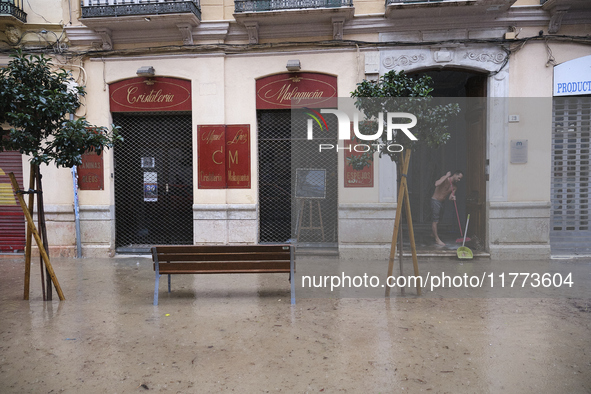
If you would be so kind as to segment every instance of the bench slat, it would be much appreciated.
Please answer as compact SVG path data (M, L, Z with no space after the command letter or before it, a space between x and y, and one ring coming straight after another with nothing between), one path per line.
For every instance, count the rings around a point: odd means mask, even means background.
M226 253L230 252L234 253L245 252L249 253L260 252L284 252L289 253L290 245L282 244L277 245L202 245L174 245L156 246L158 253Z
M238 269L224 270L203 270L205 271L197 270L177 270L171 271L167 270L163 272L161 270L161 274L231 274L238 273L242 274L247 273L289 273L291 269L287 268L288 269L246 269L242 270Z
M287 253L269 252L260 253L262 252L250 253L243 252L235 253L182 253L157 253L159 262L172 261L240 261L263 260L290 260L290 255L289 251Z
M236 270L272 269L285 269L289 270L290 266L290 261L249 261L243 262L225 261L223 262L197 262L175 263L177 262L163 263L159 263L159 270L161 274L168 273L172 271L186 271L184 272L198 271L202 272L210 270L223 270L227 271Z

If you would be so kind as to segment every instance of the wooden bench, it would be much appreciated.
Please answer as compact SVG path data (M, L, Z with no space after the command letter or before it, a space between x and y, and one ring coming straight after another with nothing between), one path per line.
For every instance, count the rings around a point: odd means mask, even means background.
M171 292L171 274L224 274L247 273L289 273L291 284L291 304L295 304L295 285L294 274L295 266L293 245L286 244L280 245L224 245L198 246L194 245L188 246L154 246L151 250L154 263L155 277L154 305L158 305L159 278L163 274L168 274L168 292Z

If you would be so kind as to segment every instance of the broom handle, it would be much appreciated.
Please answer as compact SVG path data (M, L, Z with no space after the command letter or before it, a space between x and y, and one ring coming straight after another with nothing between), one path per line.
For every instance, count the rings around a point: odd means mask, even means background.
M469 220L470 218L470 214L468 214L466 228L464 235L464 238L462 246L463 248L466 240L466 238L467 232Z
M461 237L463 237L463 233L462 232L460 220L458 211L457 206L456 200L454 200L455 210L456 208L456 213L458 221L459 228L461 235Z
M454 199L454 203L457 217L458 221L458 224L461 236L462 237L464 236L462 232L461 225L461 224L457 207L457 203L455 198ZM452 183L450 178L446 178L449 180L450 184L452 187L452 195L456 196L455 195L453 191L453 183Z

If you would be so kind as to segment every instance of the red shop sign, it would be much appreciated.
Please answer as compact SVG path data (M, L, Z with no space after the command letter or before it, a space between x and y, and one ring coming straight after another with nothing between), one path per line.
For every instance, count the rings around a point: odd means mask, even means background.
M110 98L110 106L111 112L131 112L154 111L191 111L191 82L186 80L163 77L154 77L150 78L142 77L137 77L113 83L109 85Z
M344 187L374 187L374 167L372 162L367 166L360 170L354 169L349 163L351 158L357 156L361 156L367 144L362 144L362 141L355 137L352 139L344 141L345 150L344 151L344 158L345 162L344 169ZM355 148L357 145L361 146L356 151ZM351 128L353 128L353 124L351 124ZM351 151L349 151L349 147L351 147Z
M226 188L226 174L225 169L226 165L225 138L225 125L199 125L197 133L198 143L198 187L202 189L221 189Z
M198 125L198 187L204 189L224 189L251 188L250 158L250 125Z
M103 155L98 155L93 151L82 154L82 164L77 168L78 178L78 185L80 190L104 190L104 178Z
M227 156L226 160L227 188L245 188L247 189L251 187L250 158L250 125L226 125L226 148Z
M257 109L285 109L292 108L292 101L294 107L336 107L337 91L337 77L331 75L316 73L283 73L261 78L256 81L256 105Z

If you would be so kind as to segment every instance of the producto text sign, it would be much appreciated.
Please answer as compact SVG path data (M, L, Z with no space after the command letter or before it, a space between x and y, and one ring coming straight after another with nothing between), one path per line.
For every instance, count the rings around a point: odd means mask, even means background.
M554 85L553 90L554 96L566 96L587 95L591 95L591 55L578 58L565 62L554 67Z
M337 98L337 77L331 75L316 73L281 73L261 78L256 81L256 105L257 109L285 109L295 107L312 107L317 108L322 107L326 108L336 106Z
M154 77L150 78L142 77L137 77L116 82L109 85L110 99L110 106L111 112L186 111L191 111L191 82L186 80L164 77Z

